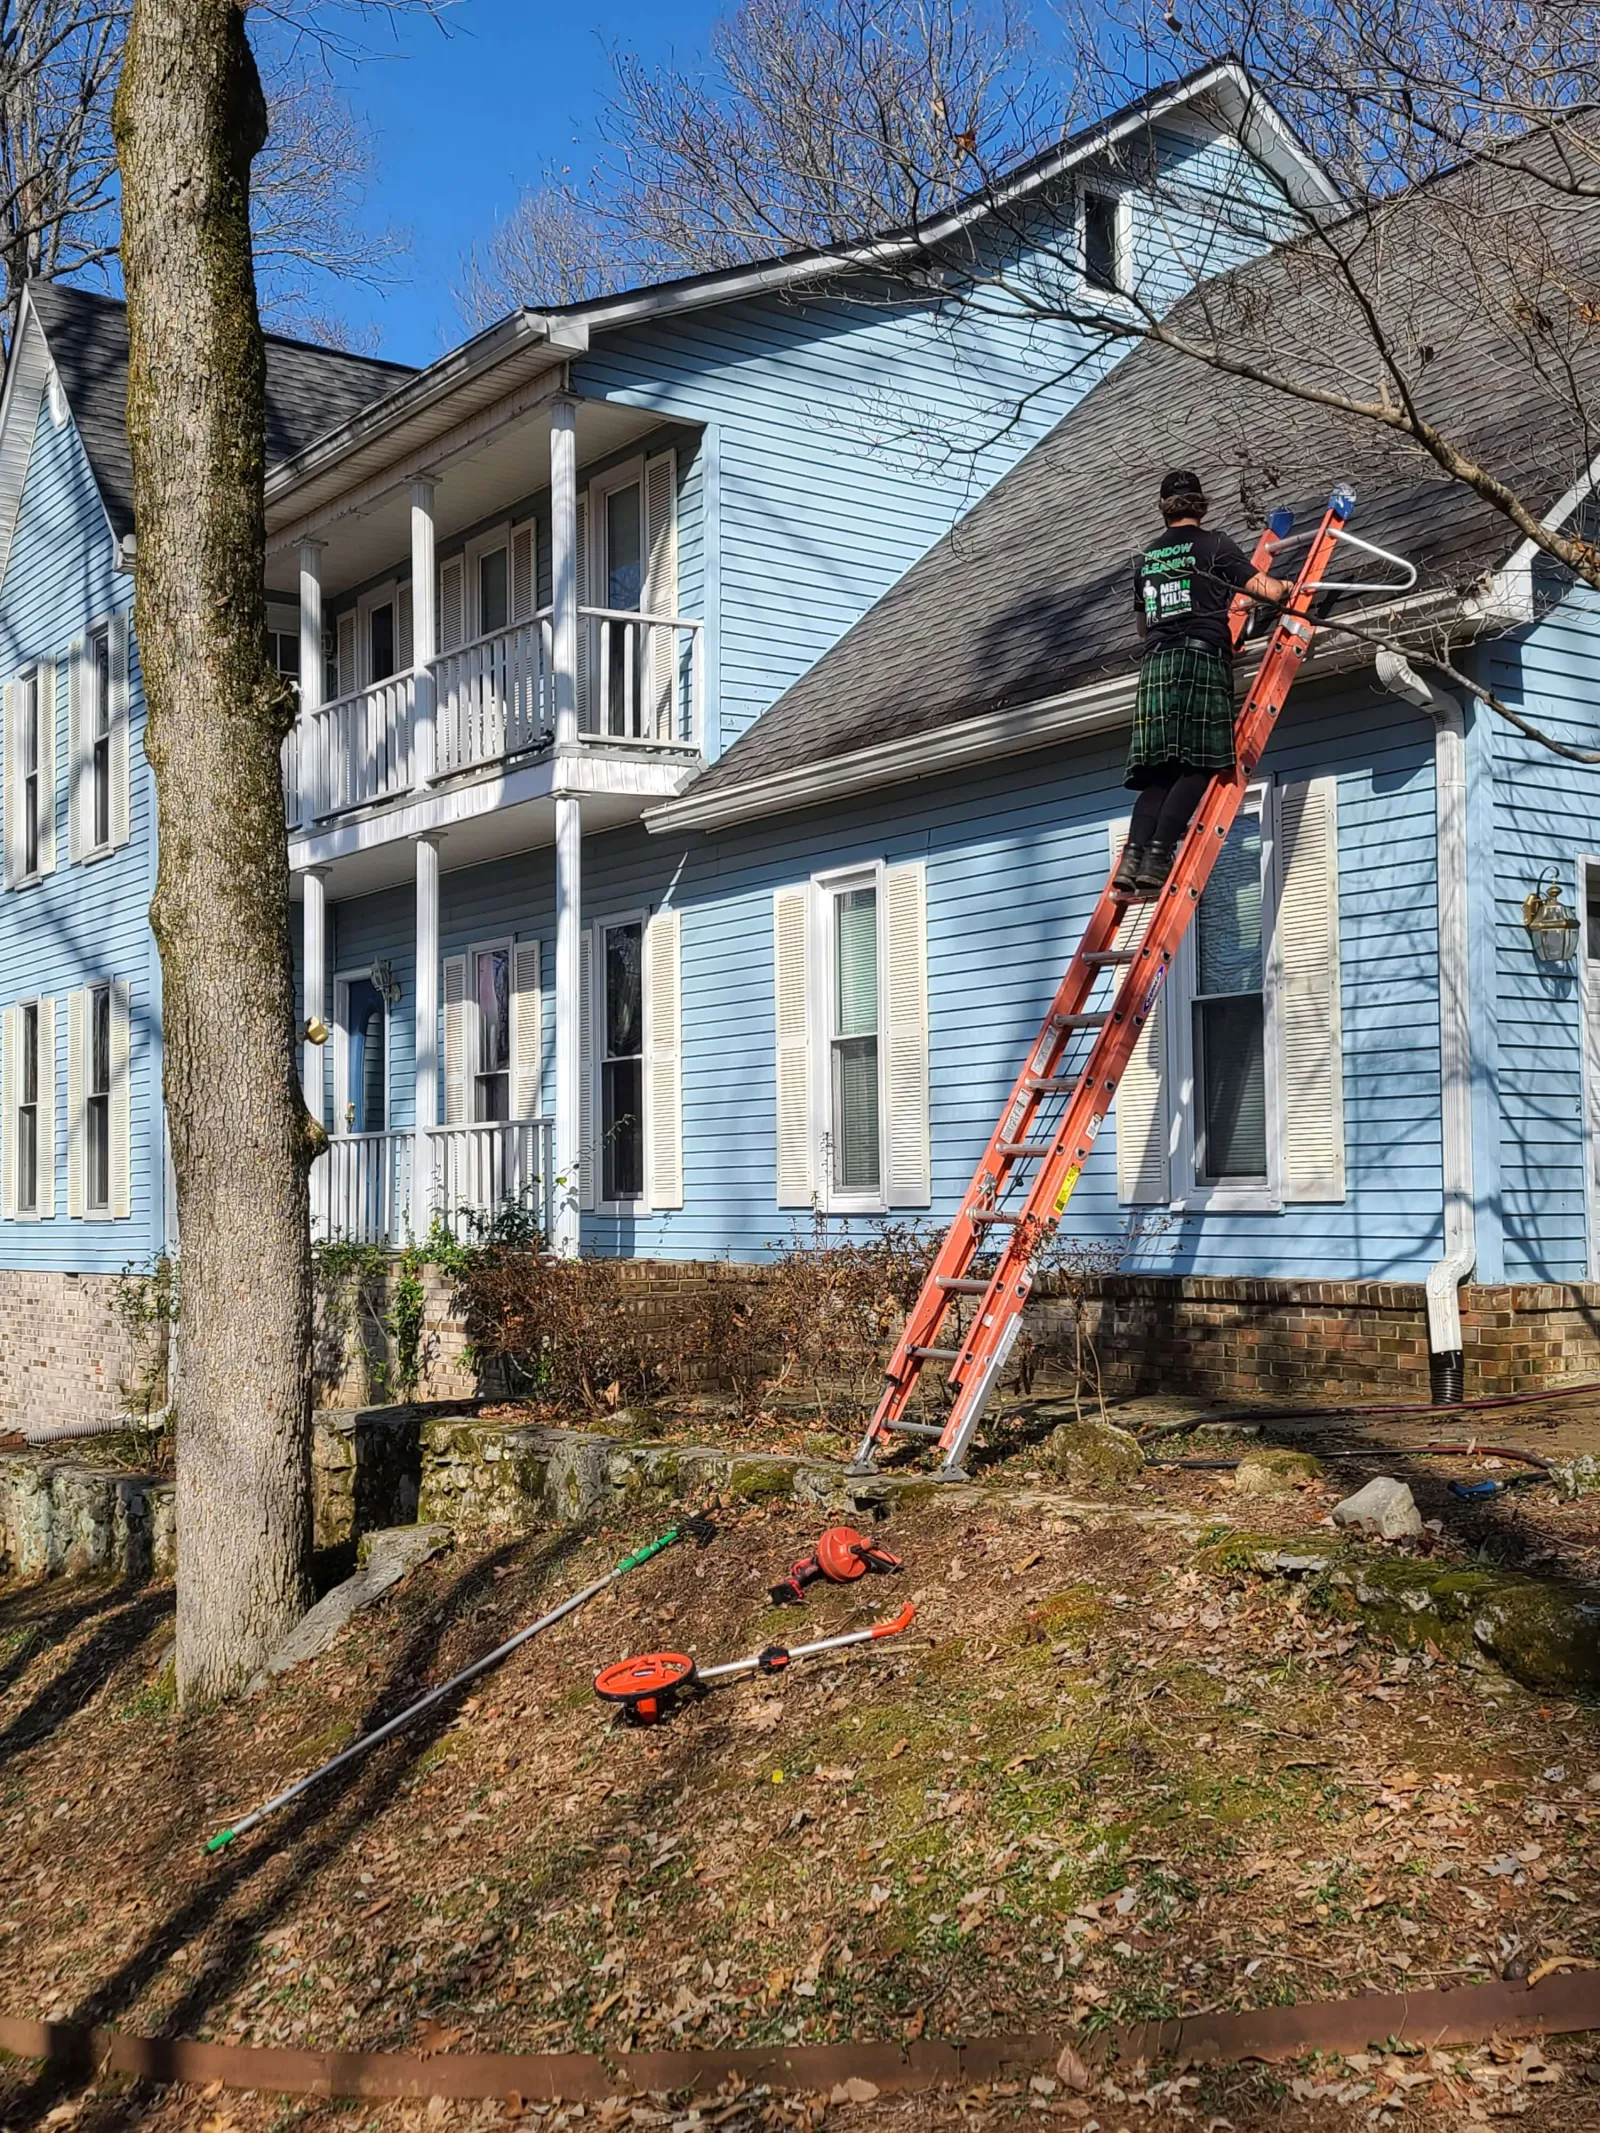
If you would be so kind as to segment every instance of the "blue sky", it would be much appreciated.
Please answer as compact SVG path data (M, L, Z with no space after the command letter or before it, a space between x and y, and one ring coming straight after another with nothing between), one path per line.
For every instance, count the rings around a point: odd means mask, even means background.
M611 0L603 10L579 0L562 7L525 0L457 0L439 25L414 16L368 34L369 56L336 69L377 136L378 180L365 212L369 223L409 226L414 240L398 286L376 293L351 283L327 305L358 324L377 326L384 356L425 364L463 337L451 295L461 254L474 238L482 239L548 163L581 159L610 80L606 52L617 43L651 57L693 61L719 8L710 0L675 0L668 10L636 0Z

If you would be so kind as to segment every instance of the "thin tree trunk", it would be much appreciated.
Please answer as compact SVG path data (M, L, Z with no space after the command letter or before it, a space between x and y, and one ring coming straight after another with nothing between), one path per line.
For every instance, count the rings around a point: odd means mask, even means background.
M308 1598L311 1277L307 1181L314 1131L296 1085L286 843L278 758L291 702L266 660L263 580L264 350L257 307L248 219L250 166L266 135L266 103L236 0L136 0L114 115L123 191L123 260L130 342L128 414L137 534L136 619L158 802L160 866L151 917L163 962L165 1087L175 1165L181 1250L178 1457L178 1689L186 1701L238 1688L302 1612Z

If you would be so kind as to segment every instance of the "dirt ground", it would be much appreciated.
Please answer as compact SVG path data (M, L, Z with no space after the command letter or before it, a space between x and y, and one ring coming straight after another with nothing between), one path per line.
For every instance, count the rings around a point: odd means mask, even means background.
M1150 2016L1474 1982L1600 1960L1600 1740L1592 1707L1532 1695L1494 1672L1394 1647L1318 1610L1300 1587L1225 1568L1215 1544L1224 1533L1307 1534L1370 1471L1403 1473L1447 1556L1587 1576L1600 1562L1600 1499L1561 1505L1547 1486L1465 1504L1446 1485L1483 1462L1355 1459L1289 1495L1243 1502L1227 1475L1165 1468L1101 1494L1051 1485L1020 1426L984 1487L904 1503L880 1530L908 1562L904 1577L813 1592L803 1615L770 1607L765 1593L822 1523L792 1505L732 1507L705 1554L677 1550L223 1854L207 1858L205 1837L598 1572L665 1521L658 1511L615 1530L478 1540L421 1569L317 1662L231 1710L176 1714L169 1700L170 1588L0 1584L0 1963L4 2011L238 2042L377 2049L586 2050L1101 2029ZM529 2126L984 2126L1056 2121L1085 2129L1460 2128L1508 2120L1553 2133L1600 2123L1600 2039L1194 2072L1113 2066L1084 2093L1058 2083L900 2099L741 2098L522 2111ZM20 2065L0 2070L0 2124L240 2133L504 2124L510 2106L339 2106L176 2089L63 2093ZM714 1661L872 1621L913 1597L920 1613L908 1636L707 1696L649 1732L620 1726L589 1685L606 1661L669 1644ZM1478 1433L1564 1457L1595 1442L1593 1416L1579 1408ZM1228 1437L1172 1440L1173 1456L1228 1457Z

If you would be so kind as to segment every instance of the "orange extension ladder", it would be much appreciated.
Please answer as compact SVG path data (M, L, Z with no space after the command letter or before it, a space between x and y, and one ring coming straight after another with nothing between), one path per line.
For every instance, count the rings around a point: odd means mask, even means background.
M1410 571L1411 566L1344 531L1354 494L1335 489L1284 607L1279 611L1236 723L1234 768L1211 779L1161 894L1152 904L1114 893L1109 879L900 1338L887 1371L888 1384L849 1470L865 1473L896 1436L936 1440L943 1457L940 1478L961 1478L963 1457L1015 1343L1038 1265L1056 1230L1314 636L1309 608L1320 591L1378 589L1336 584L1324 575L1341 540ZM906 1414L926 1363L948 1364L949 1415L942 1425L909 1420ZM1265 571L1292 524L1287 513L1276 513L1257 544L1252 567ZM1234 644L1241 642L1252 602L1240 593L1229 611ZM1109 1006L1090 1007L1098 979L1120 968ZM974 1275L974 1262L994 1249L1002 1237L994 1272ZM941 1344L940 1331L949 1312L957 1311L957 1339ZM978 1298L969 1326L959 1331L959 1301ZM1132 917L1131 942L1117 945L1118 930ZM1087 1037L1088 1053L1071 1063Z

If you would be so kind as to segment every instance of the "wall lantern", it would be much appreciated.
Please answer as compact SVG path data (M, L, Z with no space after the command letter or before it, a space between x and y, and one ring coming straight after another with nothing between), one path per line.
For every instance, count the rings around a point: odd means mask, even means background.
M393 1008L400 1001L402 989L394 974L391 962L385 958L374 959L369 972L369 981L386 1007Z
M1576 916L1562 901L1560 871L1554 866L1526 898L1523 905L1523 922L1528 932L1536 960L1548 965L1560 965L1573 961L1577 956L1579 925Z

